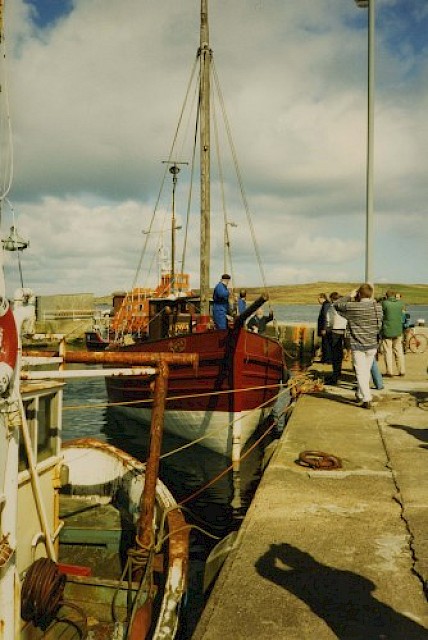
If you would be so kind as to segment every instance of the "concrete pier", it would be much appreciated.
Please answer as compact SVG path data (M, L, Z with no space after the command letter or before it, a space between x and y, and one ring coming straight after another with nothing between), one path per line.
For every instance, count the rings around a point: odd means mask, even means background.
M407 376L385 379L385 390L375 393L374 409L366 410L354 404L353 375L349 366L339 387L326 386L321 393L301 396L265 473L238 535L237 545L225 563L192 640L313 640L392 640L428 640L428 389L427 374L428 354L410 354L406 355ZM319 450L341 458L342 468L330 471L310 470L295 463L303 450ZM313 365L320 375L331 369L326 365Z

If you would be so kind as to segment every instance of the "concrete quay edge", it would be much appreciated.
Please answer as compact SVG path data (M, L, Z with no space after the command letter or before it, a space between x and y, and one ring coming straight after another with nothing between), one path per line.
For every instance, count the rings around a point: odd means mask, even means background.
M263 476L253 501L240 528L235 546L225 563L191 640L259 639L290 640L330 640L337 638L344 640L428 640L428 405L427 358L426 354L406 354L407 373L404 378L385 379L385 390L376 393L372 411L357 407L353 401L353 375L349 365L338 387L325 386L322 392L301 396ZM300 452L305 450L325 451L341 458L343 467L334 471L313 471L295 464ZM321 377L330 370L328 366L315 364L311 373Z

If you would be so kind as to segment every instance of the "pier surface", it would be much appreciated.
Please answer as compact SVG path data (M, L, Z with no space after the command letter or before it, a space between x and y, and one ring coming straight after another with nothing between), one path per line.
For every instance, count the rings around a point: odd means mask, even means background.
M253 502L239 531L236 547L226 561L191 640L268 640L376 640L428 640L428 388L427 375L428 353L406 355L407 376L385 379L385 390L373 392L377 401L369 411L354 404L353 375L349 366L339 387L326 386L322 392L300 397L285 431L265 472ZM330 471L313 470L297 465L296 460L303 450L319 450L342 458L342 468ZM313 365L321 374L330 368L325 365Z

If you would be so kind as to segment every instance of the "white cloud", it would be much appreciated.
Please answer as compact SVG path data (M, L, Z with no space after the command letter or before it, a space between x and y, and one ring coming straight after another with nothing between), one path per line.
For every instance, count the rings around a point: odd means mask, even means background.
M313 262L317 263L321 262L333 265L351 261L363 253L363 247L361 243L353 240L343 240L336 238L305 236L298 236L290 247L284 250L284 252L290 262Z
M140 230L147 228L157 196L163 169L199 41L197 1L159 3L155 0L76 0L73 12L43 32L31 26L29 8L22 0L16 0L6 6L10 96L15 137L14 187L10 197L18 213L18 230L30 238L31 248L21 257L27 284L45 292L89 290L99 294L131 286L144 238ZM301 0L297 3L257 0L253 2L218 0L210 5L210 36L234 140L268 284L288 283L322 279L363 279L364 262L366 123L366 34L362 11L342 0ZM393 22L398 5L382 2L376 10L390 13L378 21L376 85L375 173L375 268L380 278L427 282L427 263L419 264L427 242L422 228L426 211L427 86L427 63L415 48L410 13ZM227 215L239 225L231 231L232 246L237 252L236 277L245 285L260 281L249 235L244 235L245 217L239 212L226 163L226 193L234 196ZM212 231L212 284L223 267L223 224L221 214ZM189 240L193 251L187 265L197 286L199 224L193 220ZM182 225L185 213L184 186L191 171L184 168L179 180L177 214ZM399 268L394 250L402 238L408 257ZM400 50L390 46L400 24ZM170 208L171 184L160 209ZM10 224L4 215L3 234ZM410 225L408 215L420 216ZM183 230L176 237L181 244Z

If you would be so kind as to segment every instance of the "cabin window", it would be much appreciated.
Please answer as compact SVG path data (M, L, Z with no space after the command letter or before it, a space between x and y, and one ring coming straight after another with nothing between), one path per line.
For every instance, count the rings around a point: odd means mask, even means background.
M37 457L38 461L43 460L55 454L55 436L57 435L53 421L54 414L53 411L54 395L39 397L38 419L37 442Z
M56 438L58 425L54 424L55 409L56 403L55 394L52 394L23 401L32 445L33 455L37 456L37 462L40 462L56 454ZM23 439L21 437L19 448L19 470L22 471L28 468L28 459L26 449Z
M30 434L31 442L34 442L35 437L36 421L36 398L29 400L24 400L23 403L27 420L28 429ZM28 468L28 461L25 444L23 438L22 434L20 434L19 447L19 471L22 471Z

